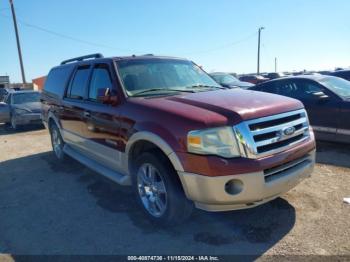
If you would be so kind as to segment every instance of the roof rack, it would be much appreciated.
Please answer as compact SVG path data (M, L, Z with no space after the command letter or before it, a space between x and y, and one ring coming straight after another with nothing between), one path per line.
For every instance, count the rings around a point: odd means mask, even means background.
M99 53L94 53L96 54L92 54L84 56L74 58L62 61L61 64L62 65L72 62L82 61L85 60L93 58L95 59L98 58L103 58L103 55Z

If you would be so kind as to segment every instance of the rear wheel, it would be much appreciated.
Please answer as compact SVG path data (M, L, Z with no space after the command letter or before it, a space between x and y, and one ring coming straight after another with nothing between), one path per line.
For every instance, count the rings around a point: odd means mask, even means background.
M63 160L65 159L65 154L63 150L64 146L64 142L62 138L59 130L55 123L50 126L50 131L52 147L55 154L58 159L62 161Z
M184 193L180 182L175 171L167 159L150 153L144 153L136 159L136 161L133 178L133 186L140 205L145 214L152 220L162 225L166 226L179 224L189 217L193 208L192 202L187 199Z

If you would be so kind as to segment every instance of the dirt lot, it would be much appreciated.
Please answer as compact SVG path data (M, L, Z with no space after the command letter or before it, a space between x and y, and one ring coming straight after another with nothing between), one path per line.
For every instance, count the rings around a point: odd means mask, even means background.
M163 229L149 223L142 215L136 206L133 195L128 188L123 188L105 179L73 160L69 160L64 164L57 163L51 151L47 130L29 129L16 133L6 130L4 126L0 126L0 253L19 254L200 254L252 254L258 257L264 254L345 254L350 255L350 205L343 203L343 197L350 197L350 146L323 143L318 145L317 165L313 176L282 197L272 202L250 210L220 213L209 213L197 210L186 224L170 229Z

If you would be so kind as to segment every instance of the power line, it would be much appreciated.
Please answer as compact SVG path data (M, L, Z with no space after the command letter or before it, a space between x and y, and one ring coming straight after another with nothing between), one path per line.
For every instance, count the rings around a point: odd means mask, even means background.
M118 48L111 46L94 42L88 41L74 37L54 31L40 26L29 23L21 19L17 19L18 23L25 26L62 38L77 42L92 46L99 47L107 48L109 49L121 51L133 53L148 53L146 52L135 52L136 50L125 49L123 48ZM246 41L257 35L256 31L254 33L247 36L234 42L228 43L214 48L198 51L182 53L185 55L202 54L213 52L219 50L226 49ZM7 18L11 18L9 16L2 14L0 14L0 16Z
M213 52L219 50L225 49L236 45L251 39L253 37L257 35L257 34L255 31L254 33L247 36L241 39L234 42L229 43L218 47L205 50L192 52L188 53L184 53L184 54L189 55L195 54L199 54Z
M132 52L136 50L131 51L133 50L118 48L114 47L85 40L74 37L60 33L54 31L49 29L43 28L43 27L32 24L20 19L17 19L19 24L32 28L36 29L43 32L53 35L63 38L73 41L78 42L92 46L98 47L102 47L115 50L121 51ZM2 16L7 18L11 18L9 16L2 14L0 14Z

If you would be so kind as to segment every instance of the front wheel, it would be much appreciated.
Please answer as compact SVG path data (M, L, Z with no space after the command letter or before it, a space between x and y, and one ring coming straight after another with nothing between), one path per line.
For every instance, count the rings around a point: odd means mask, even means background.
M14 115L12 115L10 121L11 127L13 130L17 130L18 126L17 125L16 119Z
M193 208L192 202L187 199L183 191L182 186L177 176L177 174L167 159L151 153L143 153L136 161L133 178L133 184L139 204L146 215L155 222L165 226L175 225L180 223L189 217Z

